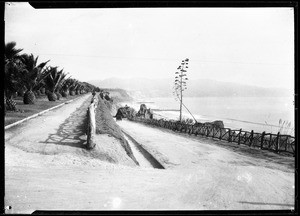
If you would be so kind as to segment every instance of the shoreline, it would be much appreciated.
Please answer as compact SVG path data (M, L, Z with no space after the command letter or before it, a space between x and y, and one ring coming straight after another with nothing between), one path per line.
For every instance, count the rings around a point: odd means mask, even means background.
M217 117L213 115L196 114L192 113L197 121L202 123L215 121L219 120L223 121L225 127L230 128L234 130L238 130L240 129L249 131L253 130L255 132L260 133L264 132L269 133L278 133L278 131L283 131L285 134L293 136L295 135L293 127L282 127L282 125L268 124L262 122L258 122L227 117ZM127 106L134 108L137 112L141 104L141 101L145 101L147 108L156 109L166 109L160 105L158 102L154 100L158 98L135 98L131 101L118 103L122 106L129 105ZM162 118L168 120L179 120L179 111L153 111L154 118L158 119ZM184 119L193 119L191 115L183 108L183 112L182 114ZM166 100L170 100L170 98L166 98ZM150 103L146 103L148 101ZM166 108L169 109L169 107ZM174 107L171 108L174 109Z

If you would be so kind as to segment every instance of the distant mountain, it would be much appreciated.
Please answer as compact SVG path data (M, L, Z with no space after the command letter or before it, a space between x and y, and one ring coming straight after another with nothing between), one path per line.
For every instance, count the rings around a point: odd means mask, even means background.
M187 84L188 89L184 92L185 96L192 97L226 97L230 96L255 97L265 97L288 96L293 94L286 89L280 88L266 88L254 86L228 82L222 82L213 80L205 79L199 79L197 80L189 80ZM173 80L167 79L158 79L136 78L130 79L112 78L102 80L93 80L88 82L101 88L119 88L124 89L128 91L132 94L137 94L141 96L148 97L168 97L172 96Z
M110 93L109 96L114 98L114 101L120 102L125 101L130 101L134 99L131 95L129 95L127 91L123 89L117 88L106 88L106 90Z
M168 97L172 96L172 84L169 79L161 79L153 80L145 78L124 79L116 78L108 78L110 79L100 80L93 80L88 82L90 83L101 88L118 88L127 90L130 93L134 95L138 95L148 97Z

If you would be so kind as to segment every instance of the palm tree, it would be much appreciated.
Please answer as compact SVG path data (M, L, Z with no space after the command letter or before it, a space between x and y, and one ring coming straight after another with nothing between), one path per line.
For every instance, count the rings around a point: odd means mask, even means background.
M62 93L62 89L64 85L64 83L69 79L66 79L66 77L68 73L62 73L61 77L62 75L62 77L60 82L55 91L55 93L57 96L57 100L61 100L60 99L62 96L61 91Z
M69 89L72 84L72 79L68 78L69 79L65 79L65 80L62 84L61 93L62 97L67 97L69 94Z
M17 77L18 72L19 72L17 68L13 66L7 66L6 64L5 69L5 86L4 90L5 106L7 110L17 111L16 104L16 103L13 99L14 93L17 92L20 87L19 80L18 75Z
M63 81L63 80L67 74L63 73L63 69L59 71L58 72L57 67L49 67L45 70L47 71L51 74L50 75L46 77L45 82L48 91L47 92L48 100L51 101L56 101L58 98L56 93L58 88L61 84Z
M45 83L44 79L42 80L41 81L41 82L33 88L33 92L34 92L36 96L42 96L40 95L45 94Z
M20 57L22 57L22 61L24 65L24 67L21 74L21 80L27 90L24 95L23 100L24 104L34 104L36 99L34 92L33 94L33 89L37 87L49 74L49 72L43 69L49 61L49 60L38 65L37 66L38 56L35 58L33 54L29 55L28 54L24 54Z
M79 81L75 79L72 79L72 81L70 87L69 86L70 95L73 96L77 93L75 92L78 85L79 85Z
M93 85L89 83L85 82L83 82L83 87L84 85L83 90L84 93L88 92L92 92L96 90L96 87ZM98 91L100 91L99 88Z
M20 57L19 53L24 49L16 49L16 42L10 42L5 45L5 63L4 90L4 98L5 98L4 102L5 110L11 110L16 111L16 102L11 98L13 98L13 94L18 91L19 88L21 87L18 74L22 67L22 65L20 61Z
M84 82L83 83L81 91L81 94L84 94L89 91L89 85L91 84Z
M18 96L23 97L24 97L24 95L27 90L27 89L23 84L22 87L19 88L17 92Z
M81 86L80 90L80 94L84 94L85 92L86 85L83 83Z
M92 85L86 82L83 82L84 86L83 92L85 93L91 91L92 91L93 87Z
M81 94L81 90L82 90L84 86L83 87L83 83L79 82L77 86L76 85L75 94L77 95Z

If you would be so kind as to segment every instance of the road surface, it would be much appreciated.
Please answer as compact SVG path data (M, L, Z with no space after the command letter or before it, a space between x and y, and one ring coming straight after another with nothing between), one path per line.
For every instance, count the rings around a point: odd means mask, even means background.
M273 209L294 209L294 169L284 163L279 164L265 158L253 157L214 144L206 140L185 136L164 130L150 127L124 120L117 123L123 129L157 159L166 169L127 166L108 162L101 160L83 148L86 141L85 131L84 127L86 110L91 96L86 95L57 109L53 110L5 131L5 206L12 206L6 213L31 213L35 210L116 210L129 209L154 210L159 209L176 210L180 209L203 210L226 210ZM284 159L290 161L294 159Z

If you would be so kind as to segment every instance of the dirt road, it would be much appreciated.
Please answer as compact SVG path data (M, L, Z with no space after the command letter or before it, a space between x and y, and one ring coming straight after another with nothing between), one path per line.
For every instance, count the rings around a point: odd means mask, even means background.
M199 204L210 209L289 209L293 207L294 203L294 167L293 169L294 158L275 155L274 153L267 153L269 157L264 157L266 154L257 149L255 158L250 151L246 155L245 150L250 148L244 147L244 152L225 148L212 143L210 139L197 138L194 136L179 134L166 129L162 129L151 127L124 120L117 122L122 129L139 143L167 169L176 172L182 173L185 178L184 184L176 189L185 188L183 193L185 198L189 199L189 204ZM279 158L275 161L272 157Z
M145 147L166 169L158 169L126 166L105 162L92 155L82 147L86 140L84 132L84 117L90 96L84 96L71 103L5 131L5 205L12 208L5 213L31 213L35 210L78 210L161 209L190 209L195 210L218 209L292 209L294 205L294 170L286 165L279 165L264 159L251 157L196 139L126 121L117 122L123 129Z

